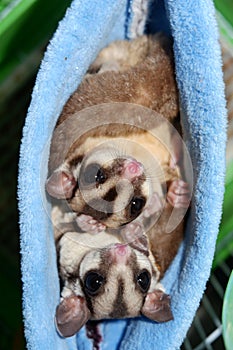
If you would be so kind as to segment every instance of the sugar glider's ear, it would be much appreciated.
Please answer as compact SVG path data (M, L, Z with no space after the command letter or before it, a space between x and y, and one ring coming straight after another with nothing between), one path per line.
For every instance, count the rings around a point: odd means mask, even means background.
M144 304L141 310L141 313L148 318L154 321L159 322L165 322L169 321L173 319L173 315L171 309L170 300L170 296L166 294L161 290L154 290L154 291L147 294Z
M81 296L71 295L71 296L64 298L62 302L57 306L55 320L56 327L59 334L64 337L68 337L72 336L78 332L81 328L89 319L91 315L86 303L85 299Z
M72 196L74 188L76 187L76 181L74 177L70 172L57 169L51 175L47 180L46 183L46 189L49 194L53 197L54 197L58 199L68 199Z

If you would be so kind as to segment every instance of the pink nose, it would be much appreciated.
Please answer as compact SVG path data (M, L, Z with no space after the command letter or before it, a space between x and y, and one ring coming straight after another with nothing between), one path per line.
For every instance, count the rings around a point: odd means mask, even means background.
M128 179L132 179L139 176L143 174L143 165L139 162L135 160L129 159L131 160L125 160L124 165L123 176L124 176Z
M114 249L117 254L122 256L126 255L128 250L128 246L126 245L120 244L116 243L118 244L115 244Z
M127 263L128 259L130 256L130 249L128 245L125 245L117 243L112 247L110 251L111 255L112 261L118 264L124 263L123 264Z

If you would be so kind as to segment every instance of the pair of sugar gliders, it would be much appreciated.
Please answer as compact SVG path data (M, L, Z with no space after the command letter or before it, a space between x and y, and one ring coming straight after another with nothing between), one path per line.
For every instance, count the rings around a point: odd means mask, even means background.
M184 178L183 160L184 152L180 135L178 94L175 79L171 43L169 39L162 35L155 36L143 36L131 41L117 41L101 51L78 88L65 105L56 125L51 144L49 164L49 172L46 188L52 199L52 218L58 255L58 263L62 286L61 301L56 310L56 323L58 331L65 337L73 335L89 320L132 317L143 315L159 323L173 319L169 297L165 292L160 280L175 256L183 238L184 226L184 215L190 203L190 187Z

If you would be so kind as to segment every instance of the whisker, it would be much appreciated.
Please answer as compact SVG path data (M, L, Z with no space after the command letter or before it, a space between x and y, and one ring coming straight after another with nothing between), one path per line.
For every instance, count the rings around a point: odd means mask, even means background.
M153 169L153 171L146 169L145 168L146 179L150 179L150 180L158 178L164 177L164 171L159 169Z

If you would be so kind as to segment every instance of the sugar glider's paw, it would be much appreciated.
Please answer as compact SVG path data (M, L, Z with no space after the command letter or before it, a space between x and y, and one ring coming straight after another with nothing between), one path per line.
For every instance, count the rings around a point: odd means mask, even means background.
M175 208L188 208L190 204L191 196L188 183L184 182L185 181L178 179L180 180L176 180L172 181L168 189L167 196L167 201Z
M133 241L143 235L143 227L141 223L137 221L135 221L130 223L129 223L126 225L124 227L121 231L121 234L125 242L129 243Z
M98 233L104 231L106 227L105 226L105 225L101 223L96 220L91 216L83 214L82 214L78 216L77 216L76 220L77 224L82 231L90 233Z
M129 244L132 248L137 250L143 253L147 256L149 255L149 251L147 237L144 231L143 225L139 222L137 220L126 225L121 231L121 235L124 241L125 242Z
M142 213L145 218L151 217L152 215L161 211L163 206L161 200L159 196L155 191L155 194L154 192L143 210L143 212Z

